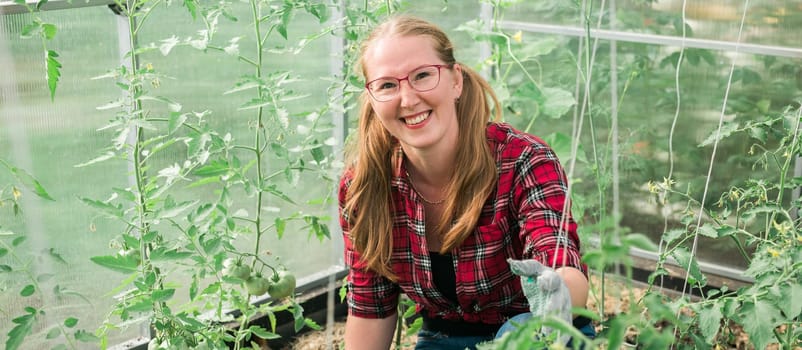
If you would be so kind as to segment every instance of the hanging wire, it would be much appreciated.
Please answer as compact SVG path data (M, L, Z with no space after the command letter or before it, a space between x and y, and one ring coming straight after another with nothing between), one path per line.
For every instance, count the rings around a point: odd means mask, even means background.
M590 85L592 74L592 66L595 60L595 56L598 46L598 38L595 38L592 51L582 54L583 45L581 39L579 50L578 57L586 57L586 66L587 74L585 75L584 94L579 115L575 115L572 132L572 143L570 159L567 172L567 179L573 178L578 150L579 138L583 125L586 106L590 105L589 99ZM572 186L570 181L567 186L566 200L564 204L558 232L559 237L557 251L567 246L567 232L565 232L564 227L567 220L567 212L570 205L570 199L572 191ZM590 14L586 14L584 10L587 5L587 1L583 0L580 18L589 18ZM578 68L577 81L578 83L581 76L582 69L579 58L577 61ZM589 41L590 35L590 25L588 20L585 20L586 26L586 36ZM598 29L601 26L603 15L600 15L596 25ZM555 268L557 262L555 258L550 267ZM565 264L567 257L563 255L562 265ZM592 14L592 2L587 12ZM594 140L594 159L596 159L595 144ZM602 0L601 7L605 6L605 0ZM592 121L591 123L591 133L592 132Z
M581 57L585 57L586 61L586 74L584 77L584 93L582 102L578 112L574 109L572 128L572 140L570 160L567 169L567 179L573 179L576 161L576 156L578 152L579 139L583 125L586 107L590 105L589 99L591 76L592 78L592 67L595 60L595 56L598 46L598 38L594 38L593 48L588 53L588 46L584 46L585 40L578 40L577 65L575 96L578 96L583 76L582 74ZM572 184L569 180L567 187L566 198L563 206L561 219L559 225L557 251L563 250L567 247L568 241L567 232L565 232L564 227L567 220L567 214L570 204L572 189ZM580 17L584 23L586 33L585 37L589 44L591 35L590 26L590 14L592 14L592 2L589 4L587 0L583 0L580 7ZM604 316L604 304L603 299L605 294L604 277L604 272L602 269L601 274L601 288L602 302L599 303L600 315ZM596 24L597 29L601 28L603 15L603 11L601 11ZM562 266L566 263L567 256L563 253ZM556 257L552 262L552 269L556 268ZM599 8L603 9L605 5L605 0L603 0ZM594 142L594 160L597 160L595 149L595 139ZM591 134L593 132L591 123Z
M702 198L700 204L699 212L695 230L691 253L691 257L695 257L697 250L699 234L699 229L704 211L704 205L708 192L718 145L730 91L736 63L733 58L730 67L729 74L722 105L716 134L707 174ZM738 55L746 17L748 12L749 4L749 0L745 0L743 13L741 19L734 53ZM687 293L688 280L690 276L690 261L687 267L682 294L683 299ZM677 310L678 317L680 310Z
M675 83L676 105L671 127L669 133L668 145L669 149L668 153L669 159L669 171L665 181L667 186L671 184L671 179L673 178L674 162L673 139L680 113L681 107L681 100L680 73L682 62L684 58L685 48L685 42L687 38L687 14L686 10L687 6L687 0L683 0L681 17L682 25L682 36L679 55L675 69ZM665 210L663 210L664 225L663 232L667 232L669 224L669 213ZM661 235L658 247L658 252L662 257L665 242L664 235ZM661 194L658 199L658 206L665 206L667 201L665 194ZM660 289L664 289L664 277L661 273L659 283Z

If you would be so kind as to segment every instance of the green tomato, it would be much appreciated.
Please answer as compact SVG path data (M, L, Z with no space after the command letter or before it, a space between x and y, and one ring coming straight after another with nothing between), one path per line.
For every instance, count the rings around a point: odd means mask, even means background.
M275 274L268 290L269 295L274 299L278 300L292 295L294 293L296 286L296 279L294 275L288 271L283 270Z
M245 281L249 278L251 273L251 269L247 265L243 265L241 261L232 259L227 259L224 263L223 274L229 277L239 279Z
M269 291L270 285L270 281L258 274L250 277L244 282L247 292L254 296L260 296L264 294Z

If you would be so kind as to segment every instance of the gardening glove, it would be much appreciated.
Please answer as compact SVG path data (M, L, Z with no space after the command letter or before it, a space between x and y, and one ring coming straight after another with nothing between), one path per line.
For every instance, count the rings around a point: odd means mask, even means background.
M512 272L520 277L523 292L528 300L533 317L542 317L552 314L559 318L564 319L568 324L572 324L572 316L571 312L572 304L569 291L562 279L553 269L543 265L535 260L520 260L508 259ZM558 342L564 345L567 343L570 337L566 335L558 338ZM548 327L542 327L543 334L549 334L552 330Z

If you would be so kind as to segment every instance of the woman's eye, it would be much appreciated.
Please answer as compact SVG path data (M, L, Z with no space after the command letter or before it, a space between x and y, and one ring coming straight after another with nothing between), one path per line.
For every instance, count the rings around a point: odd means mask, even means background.
M381 90L394 89L396 85L394 82L386 81L385 82L381 82L378 84L377 85L377 90Z
M425 79L426 78L430 76L430 73L428 72L420 72L416 74L414 79L417 80Z

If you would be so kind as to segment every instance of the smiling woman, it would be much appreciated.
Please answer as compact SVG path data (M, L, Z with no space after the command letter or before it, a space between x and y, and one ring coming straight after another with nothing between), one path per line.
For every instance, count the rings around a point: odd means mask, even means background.
M349 307L345 336L346 349L381 349L390 347L400 292L417 303L423 323L415 349L475 349L478 344L501 336L515 317L543 317L551 307L536 307L532 300L545 299L545 288L532 288L524 297L519 279L512 273L507 260L539 260L552 275L569 305L569 290L575 306L584 307L587 294L586 270L579 256L579 241L566 197L567 180L553 151L541 139L490 119L500 115L500 104L488 83L474 71L455 60L453 45L444 32L432 23L413 17L396 15L377 26L362 45L361 67L366 81L357 137L352 140L355 145L340 185L341 224L346 245L345 256L349 269L347 298ZM586 335L594 335L589 320L579 326ZM570 323L570 311L564 314Z
M127 1L0 1L0 347L12 350L35 348L121 348L143 350L149 341L169 347L243 348L319 326L347 272L348 347L372 340L388 344L394 320L419 319L408 328L424 345L468 339L471 347L539 303L519 293L519 282L531 287L539 278L520 279L507 268L507 258L535 260L560 273L575 306L573 320L533 317L496 344L532 347L550 340L540 330L556 330L592 347L611 347L625 339L645 348L799 348L802 344L802 292L801 149L802 53L797 34L802 21L800 0L690 2L659 0L575 1L288 0L204 1L137 0L136 8L106 5ZM591 324L603 332L593 340L578 330ZM333 320L346 314L345 305L336 303ZM612 270L632 278L617 286ZM633 279L649 283L625 293ZM341 147L350 138L344 159Z

